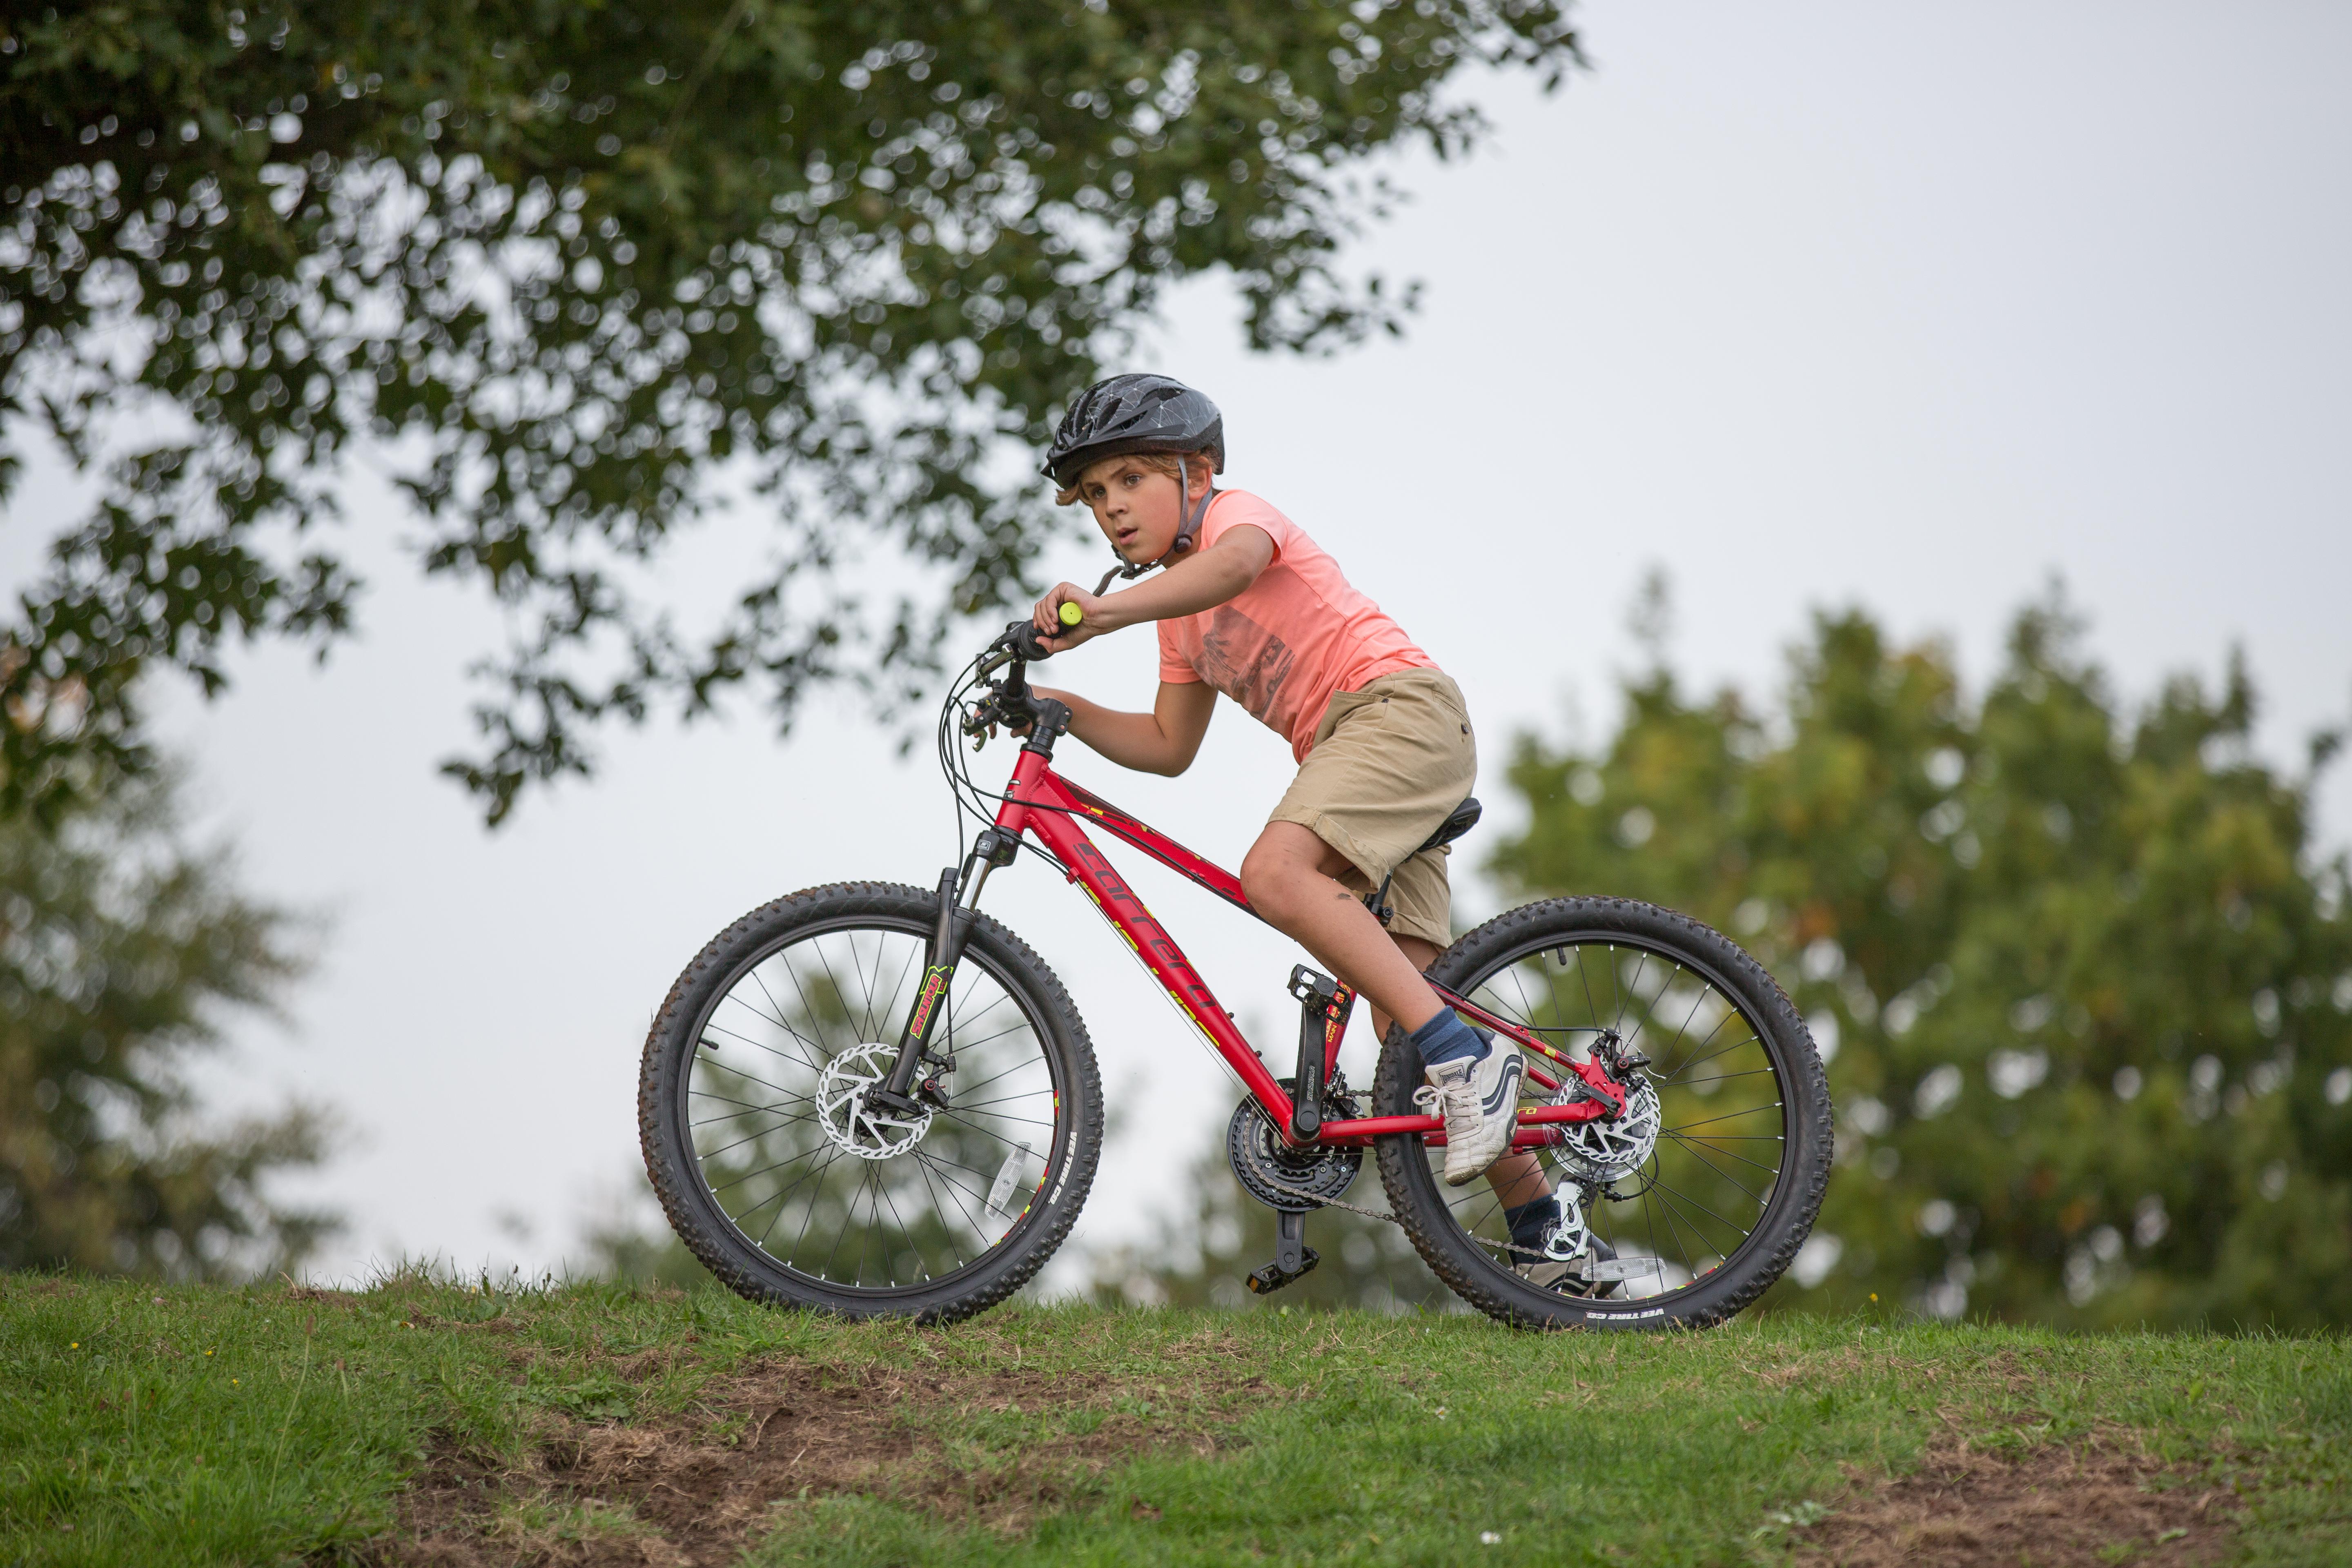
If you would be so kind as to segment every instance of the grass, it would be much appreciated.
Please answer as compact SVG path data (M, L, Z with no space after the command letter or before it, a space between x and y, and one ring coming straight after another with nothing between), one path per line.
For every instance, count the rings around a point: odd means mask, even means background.
M730 1298L581 1286L506 1295L403 1278L360 1295L14 1276L0 1283L0 1562L67 1564L339 1562L889 1563L1563 1563L1597 1564L1901 1560L1942 1517L1904 1500L1929 1489L1980 1546L1938 1560L2017 1562L1993 1505L2056 1497L2091 1535L2043 1548L2032 1562L2334 1563L2352 1556L2352 1352L2341 1338L2097 1335L1882 1320L1753 1319L1705 1336L1512 1335L1478 1318L1012 1308L949 1330L846 1324L756 1309Z

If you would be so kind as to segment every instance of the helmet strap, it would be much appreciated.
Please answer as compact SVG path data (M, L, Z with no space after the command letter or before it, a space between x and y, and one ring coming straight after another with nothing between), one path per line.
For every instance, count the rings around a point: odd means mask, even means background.
M1206 510L1217 493L1213 482L1195 507L1189 495L1189 468L1182 455L1179 454L1180 508L1180 531L1169 552L1152 562L1129 563L1120 555L1120 565L1107 573L1095 591L1098 597L1114 579L1133 579L1156 567L1165 566L1172 557L1190 549L1205 517Z
M1164 564L1169 558L1191 549L1207 510L1216 493L1213 479L1196 508L1190 498L1189 469L1183 456L1179 454L1180 505L1181 520L1179 532L1170 551L1157 564Z

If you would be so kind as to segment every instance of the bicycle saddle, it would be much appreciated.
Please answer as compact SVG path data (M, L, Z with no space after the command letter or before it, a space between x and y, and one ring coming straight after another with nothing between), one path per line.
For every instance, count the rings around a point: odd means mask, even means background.
M1474 797L1466 799L1454 808L1415 853L1423 852L1451 842L1466 834L1479 821L1482 812L1480 803Z

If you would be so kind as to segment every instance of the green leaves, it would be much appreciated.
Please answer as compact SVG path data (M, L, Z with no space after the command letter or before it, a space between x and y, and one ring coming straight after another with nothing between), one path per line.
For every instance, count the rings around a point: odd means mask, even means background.
M0 414L12 441L37 428L102 475L105 529L68 531L21 611L9 696L71 689L79 718L58 731L0 729L0 808L44 805L75 786L58 757L79 744L110 769L144 765L126 672L150 659L215 680L226 640L289 637L325 645L349 626L357 589L324 544L340 466L357 442L388 464L424 520L424 569L478 582L520 612L517 644L484 666L486 754L452 765L498 819L530 783L592 768L583 730L665 703L694 714L748 681L785 721L811 684L848 678L888 708L924 677L954 622L1018 598L1052 524L1017 453L1123 345L1171 281L1222 268L1243 292L1253 344L1318 352L1395 326L1411 296L1342 272L1339 248L1391 194L1349 171L1368 154L1409 141L1465 152L1481 122L1441 90L1465 60L1559 73L1577 54L1553 0L1217 5L793 6L757 0L551 6L523 1L198 9L130 0L17 24L0 38L0 160L19 182L0 192ZM635 596L632 571L728 493L774 516L773 563L714 626L682 633ZM131 564L200 541L234 554L229 582L186 603L151 594Z
M1861 611L1817 617L1772 723L1730 691L1698 703L1661 670L1631 687L1626 724L1591 754L1524 742L1511 777L1534 807L1528 831L1498 852L1495 866L1520 891L1619 891L1684 910L1727 930L1770 964L1812 1024L1841 1110L1840 1158L1816 1243L1835 1265L1801 1300L1854 1308L1875 1289L1941 1316L1970 1311L2078 1322L2225 1321L2300 1326L2352 1320L2346 1222L2352 1217L2352 966L2345 860L2322 860L2310 837L2308 778L2284 778L2252 754L2252 682L2235 661L2216 691L2184 675L2132 716L2080 648L2081 628L2056 596L2017 617L2006 667L1981 697L1964 693L1946 649L1894 647Z

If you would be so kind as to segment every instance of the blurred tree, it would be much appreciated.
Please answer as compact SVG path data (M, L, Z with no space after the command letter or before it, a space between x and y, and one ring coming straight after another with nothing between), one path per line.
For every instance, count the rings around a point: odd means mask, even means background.
M2344 857L2324 860L2311 840L2310 783L2340 738L2319 736L2305 777L2282 777L2250 750L2256 693L2235 659L2218 692L2184 675L2129 718L2080 647L2080 628L2056 591L2013 623L2005 667L1979 702L1968 698L1942 647L1895 647L1863 612L1817 616L1779 712L1762 715L1734 691L1690 700L1661 660L1627 682L1622 726L1596 749L1523 740L1509 776L1532 808L1529 825L1491 863L1516 893L1617 892L1680 909L1732 932L1773 969L1812 1022L1841 1110L1839 1164L1811 1248L1775 1301L1850 1309L1874 1291L1947 1318L1967 1311L2074 1324L2222 1322L2299 1327L2352 1322L2352 932Z
M173 819L168 778L159 774L44 831L27 823L0 824L0 1268L65 1267L187 1278L237 1278L295 1265L333 1223L327 1215L279 1207L261 1189L272 1172L317 1163L323 1152L320 1120L302 1109L213 1131L198 1126L182 1068L194 1052L220 1044L224 1013L266 1009L278 990L306 966L289 944L289 919L237 893L226 857L185 849Z
M1480 117L1443 91L1465 64L1533 68L1553 85L1578 57L1558 0L1305 0L1286 5L1005 0L989 5L810 7L758 0L551 5L531 0L256 1L242 6L128 0L11 10L0 39L0 499L36 430L98 479L96 510L57 540L47 577L23 597L0 676L0 805L50 810L91 784L77 755L136 768L146 759L132 677L158 662L220 689L226 642L284 637L325 649L349 629L357 584L326 533L347 451L363 440L420 513L423 569L481 583L517 613L514 646L484 664L486 754L448 765L500 819L527 782L590 770L583 728L667 701L689 717L751 680L785 723L811 683L853 677L887 706L911 694L956 621L1030 592L1025 574L1053 527L1027 459L1066 396L1118 354L1170 283L1222 270L1240 288L1254 346L1321 350L1396 324L1410 298L1339 270L1339 247L1394 196L1365 160L1410 142L1454 156L1478 140ZM721 494L719 468L775 512L766 561L715 626L688 633L642 598L647 566ZM844 572L870 546L898 580L871 604Z

